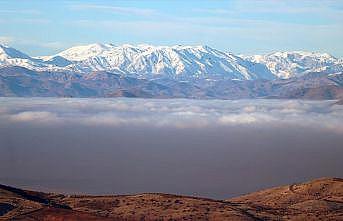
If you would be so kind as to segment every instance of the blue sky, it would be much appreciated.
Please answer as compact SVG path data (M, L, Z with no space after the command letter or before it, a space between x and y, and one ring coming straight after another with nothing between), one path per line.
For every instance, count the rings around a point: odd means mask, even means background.
M113 43L118 45L126 43L135 44L146 43L156 45L172 45L176 44L199 45L208 45L215 48L240 54L248 54L265 53L280 50L302 50L327 52L339 57L343 57L343 1L297 0L270 0L266 1L258 0L238 0L234 1L200 0L194 1L190 0L120 1L28 1L2 0L0 4L0 43L9 45L32 55L44 55L56 53L71 46L97 42L106 43Z

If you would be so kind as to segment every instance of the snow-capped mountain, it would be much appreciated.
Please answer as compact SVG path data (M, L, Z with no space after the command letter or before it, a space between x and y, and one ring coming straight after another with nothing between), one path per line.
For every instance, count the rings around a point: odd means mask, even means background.
M32 66L34 62L31 57L13 48L6 46L0 45L0 66L10 66L14 65L27 67Z
M125 74L147 78L162 76L188 78L202 78L221 77L231 79L249 80L261 78L268 79L273 79L274 77L270 71L263 65L250 62L232 54L225 53L206 46L162 46L140 45L136 46L125 44L126 45L117 46L110 44L93 44L89 45L73 47L62 52L54 56L48 58L53 59L58 56L63 58L72 62L72 64L66 67L72 70L81 72L104 71L112 71Z
M31 59L30 56L27 55L13 48L7 46L1 45L0 46L0 58L3 62L4 61L8 59Z
M164 77L175 79L233 79L244 80L286 78L290 78L296 76L301 76L313 72L325 72L329 75L343 71L343 64L342 59L338 59L328 54L324 54L308 52L277 52L265 55L239 56L214 49L208 46L183 46L179 45L173 46L132 45L126 44L119 46L111 44L98 44L94 44L72 47L55 55L48 56L32 57L13 48L5 46L0 46L0 67L18 66L27 68L31 70L40 71L71 72L81 74L87 74L98 71L105 71L127 76L149 79Z
M30 70L45 71L49 70L50 71L56 71L63 70L58 66L57 62L45 61L39 58L30 57L30 56L20 51L15 49L8 46L0 45L0 67L8 67L15 66L24 67L30 69ZM68 61L70 65L71 62Z
M51 56L32 57L13 48L5 46L0 46L0 96L94 97L116 97L120 96L131 97L160 98L195 98L208 99L275 98L337 99L343 100L343 61L327 54L304 52L278 52L266 55L240 56L220 51L207 46L178 46L125 45L117 46L110 44L92 44L88 45L73 47Z
M326 53L321 53L298 51L293 51L291 52L277 52L264 55L242 56L244 58L251 61L256 63L265 64L271 72L279 78L285 79L297 76L301 76L308 73L313 72L325 72L325 71L333 73L343 71L343 63L342 59L338 59Z
M6 50L0 61L0 66L19 66L34 70L43 71L65 71L81 73L88 73L96 71L108 71L143 78L167 77L174 78L217 78L246 80L259 79L272 79L276 77L262 64L258 64L229 53L225 53L207 46L162 46L140 45L136 46L125 44L126 45L117 46L110 44L91 44L89 45L79 46L73 47L52 56L31 57L11 48L3 46ZM11 56L12 53L21 56ZM12 52L7 55L6 51Z

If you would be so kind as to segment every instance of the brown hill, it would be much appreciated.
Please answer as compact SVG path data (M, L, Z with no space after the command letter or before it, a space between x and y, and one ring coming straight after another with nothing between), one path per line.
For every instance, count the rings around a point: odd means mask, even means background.
M89 220L93 221L100 220L203 220L343 220L343 179L335 178L324 178L301 184L296 184L264 190L228 200L215 200L203 198L156 193L151 193L132 195L102 196L91 196L50 194L23 190L0 185L0 220L56 220L60 221L73 220Z
M253 215L266 220L343 220L343 179L335 178L324 178L305 183L299 184L294 184L287 186L278 187L257 192L227 200L230 202L234 202L239 204L241 209L246 210Z

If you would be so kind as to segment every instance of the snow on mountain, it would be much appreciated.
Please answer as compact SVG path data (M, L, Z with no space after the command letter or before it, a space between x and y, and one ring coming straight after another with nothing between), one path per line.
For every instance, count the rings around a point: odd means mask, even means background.
M32 65L33 61L32 62L31 57L13 48L6 46L0 45L0 65L3 66L11 66L15 65L28 67L28 66Z
M30 59L30 56L27 55L13 48L7 46L1 45L0 46L0 59L16 59L14 58L21 59Z
M307 52L301 51L293 51L291 52L277 52L264 55L242 56L244 58L253 62L264 64L268 67L269 70L279 78L285 78L285 79L296 76L300 76L310 72L318 72L327 71L336 72L343 71L343 63L341 59L338 59L326 53Z
M277 52L265 55L241 56L237 56L231 53L226 53L212 48L208 46L184 46L180 45L172 46L155 46L143 44L137 46L126 44L119 46L111 44L101 44L98 43L72 47L55 55L36 57L31 57L13 48L0 45L0 67L9 66L18 66L27 68L31 70L44 71L74 72L82 74L88 74L95 71L105 71L114 73L142 78L147 78L166 77L176 79L233 79L244 80L263 79L286 78L303 75L310 72L324 72L330 74L343 71L343 61L328 54L295 51L293 52Z
M102 71L117 71L142 77L152 77L161 75L171 77L193 78L222 77L232 79L250 80L259 78L270 79L275 78L264 65L252 63L232 54L228 54L206 46L162 46L140 45L135 46L127 44L120 46L115 46L111 44L92 44L90 45L73 47L62 52L56 55L74 62L68 67L81 72Z
M56 71L60 70L56 64L51 62L42 60L42 59L31 57L28 55L15 49L8 46L0 45L0 67L4 67L15 66L24 67L33 70L43 71L48 70Z
M56 56L46 56L36 57L37 59L41 59L39 60L44 62L44 63L53 65L59 67L65 67L73 63L73 62L65 58L58 55Z
M59 53L58 55L62 57L71 61L80 61L88 59L92 57L100 56L101 55L107 51L109 51L114 48L114 45L110 44L106 44L94 43L96 44L92 44L79 46L72 47L66 50Z

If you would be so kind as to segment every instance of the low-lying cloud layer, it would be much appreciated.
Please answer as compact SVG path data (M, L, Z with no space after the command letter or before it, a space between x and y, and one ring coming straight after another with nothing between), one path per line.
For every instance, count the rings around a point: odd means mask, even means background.
M325 176L343 176L343 147L343 106L335 105L333 101L267 100L241 100L237 101L169 99L165 100L145 99L81 99L41 98L0 98L0 183L50 191L77 192L95 194L123 194L143 192L164 192L220 198L226 198L268 187L298 182Z
M333 105L333 101L310 101L288 100L245 100L235 101L211 100L205 101L177 99L170 100L120 99L52 99L48 98L44 99L34 98L30 99L10 98L0 98L0 117L2 120L20 123L24 122L38 124L81 124L87 126L101 125L106 126L133 126L156 127L185 128L201 128L223 126L248 125L253 126L264 126L271 125L275 126L294 125L301 127L313 127L331 130L336 133L343 133L343 106Z

